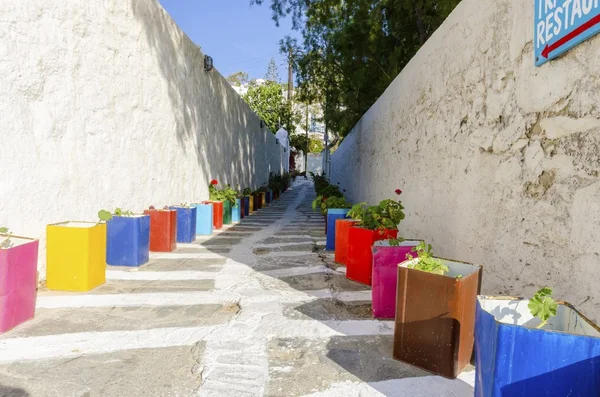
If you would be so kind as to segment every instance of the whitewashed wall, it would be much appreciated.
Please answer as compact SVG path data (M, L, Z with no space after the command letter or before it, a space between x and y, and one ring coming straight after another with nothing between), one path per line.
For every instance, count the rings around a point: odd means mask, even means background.
M394 196L393 189L402 188L408 218L400 227L402 236L426 239L433 244L435 253L442 256L484 264L484 294L531 295L539 286L548 285L555 289L555 296L569 301L593 318L600 321L600 160L600 37L596 37L541 68L533 67L533 1L513 0L464 0L356 126L332 157L332 181L341 183L352 200L374 202Z
M208 181L214 178L237 187L255 187L267 181L269 171L280 171L287 156L268 129L261 130L259 119L216 70L203 72L203 54L176 25L156 0L113 0L93 1L71 0L0 0L0 138L2 142L0 224L9 227L17 234L41 238L44 248L45 224L69 220L95 220L98 209L112 209L117 206L138 211L150 205L160 206L200 200L208 198ZM40 266L43 271L45 252L40 251Z

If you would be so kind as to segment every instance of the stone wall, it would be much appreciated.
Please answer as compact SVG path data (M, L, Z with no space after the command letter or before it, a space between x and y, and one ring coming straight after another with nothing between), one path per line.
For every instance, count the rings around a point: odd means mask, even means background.
M208 197L208 181L213 178L236 187L256 187L267 181L269 171L280 171L287 155L268 130L260 128L260 121L215 68L210 74L203 71L203 53L176 25L156 0L117 0L95 1L65 0L0 0L0 118L2 146L0 224L9 227L17 234L41 238L44 247L45 224L69 220L95 220L98 210L119 207L139 211L150 205L160 206L202 200ZM39 257L42 270L45 256L43 248Z
M402 236L422 238L432 243L437 255L480 263L485 266L483 294L531 295L539 287L547 285L555 289L555 296L569 301L593 319L600 320L599 270L600 234L600 37L595 37L541 68L533 67L534 2L519 0L464 0L361 120L333 156L331 178L348 190L350 200L374 202L394 196L393 190L400 187L408 218L400 226Z

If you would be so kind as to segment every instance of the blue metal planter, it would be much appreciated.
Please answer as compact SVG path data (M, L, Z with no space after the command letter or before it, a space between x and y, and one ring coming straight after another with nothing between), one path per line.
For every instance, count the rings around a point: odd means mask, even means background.
M268 204L272 202L273 198L273 192L269 190L269 191L266 192L266 203Z
M477 300L475 333L476 369L475 397L511 397L515 396L570 397L600 396L600 329L567 303L560 303L556 315L541 329L534 328L540 324L540 320L532 316L527 306L529 301L518 298L479 296Z
M177 243L190 243L196 240L196 227L197 211L196 207L171 206L170 209L176 210L177 214Z
M335 250L335 227L337 219L343 219L347 217L347 213L351 210L347 209L327 209L327 218L326 222L327 226L326 233L326 250Z
M250 196L245 196L243 197L244 201L244 217L245 217L249 216L250 212Z
M236 202L234 206L232 206L231 211L231 218L233 223L237 223L240 222L241 218L240 212L241 210L241 204L240 199L236 199Z
M207 203L205 204L192 204L196 209L196 235L211 235L213 231L213 203Z
M140 216L125 217L115 216L107 222L107 230L106 263L113 266L123 266L138 267L149 261L149 241L150 217L146 215Z

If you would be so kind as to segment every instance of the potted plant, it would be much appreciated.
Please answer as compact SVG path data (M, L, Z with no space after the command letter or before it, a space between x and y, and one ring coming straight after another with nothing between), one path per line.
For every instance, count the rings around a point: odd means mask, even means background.
M262 198L261 194L260 189L256 189L258 190L253 191L252 195L253 197L253 210L256 211L262 208Z
M323 214L324 213L326 221L326 250L335 250L336 226L336 220L346 218L351 206L345 199L344 197L338 197L334 196L330 197L326 197L319 196L313 203L313 210L319 205Z
M371 285L372 275L372 252L371 248L376 241L397 238L398 229L398 225L405 217L403 210L404 208L400 201L396 201L389 199L381 201L377 206L367 206L365 202L354 205L348 215L359 223L351 227L349 231L348 239L347 278L367 285Z
M267 203L266 202L266 196L267 190L268 190L266 185L264 185L257 189L258 195L259 193L260 208L262 208L266 207Z
M149 215L150 217L150 241L149 248L151 252L173 252L176 248L177 226L177 212L168 208L168 206L164 206L163 209L157 209L153 206L150 206L148 210L144 210L144 214Z
M193 203L192 206L196 208L196 226L195 235L211 235L213 231L214 223L214 210L213 203L209 202L203 203Z
M106 278L106 223L92 222L68 221L47 226L46 255L46 280L47 286L50 290L73 291L86 292L104 283Z
M245 197L242 192L241 188L237 190L238 194L237 193L237 198L239 201L239 218L238 222L246 216L245 213L246 204L245 201Z
M415 249L417 257L408 256L406 261L398 265L396 312L393 353L394 358L453 380L470 363L473 351L476 296L479 292L482 274L482 267L468 263L434 257L430 246L422 242Z
M344 218L345 219L337 219L335 222L335 248L334 259L336 263L340 264L347 265L347 260L349 248L348 241L349 234L350 228L358 224L358 221L356 220Z
M476 363L475 397L528 396L561 397L568 396L600 396L600 328L568 303L553 300L551 288L545 287L536 292L532 299L509 297L477 296L475 337Z
M420 239L393 239L377 241L372 248L373 258L372 291L372 310L374 318L387 319L394 319L396 314L396 299L397 283L398 263L405 261L407 257L421 241Z
M254 204L254 200L252 194L252 189L248 188L245 188L242 193L244 197L244 215L247 216L255 210L253 208Z
M175 210L177 214L177 243L190 243L196 240L197 207L187 205L187 202L180 205L171 206L170 209Z
M217 190L218 180L214 179L210 181L209 190L209 201L204 201L203 204L212 203L213 207L213 225L214 229L220 229L223 227L224 205L225 198L222 190L218 189Z
M243 206L241 197L242 197L240 192L236 190L232 189L233 193L234 193L233 198L234 201L232 206L231 213L231 222L234 223L238 223L241 221L242 215L242 208Z
M236 204L237 197L237 193L228 183L221 192L222 193L223 207L223 224L228 225L232 224L232 214L233 208Z
M37 264L39 244L39 240L25 237L13 236L7 227L0 227L0 334L4 333L34 317L35 311L37 291Z
M114 266L128 266L135 267L143 265L149 261L149 243L150 217L147 215L136 215L132 212L117 207L113 213L105 210L99 210L98 215L100 221L106 222L106 264Z

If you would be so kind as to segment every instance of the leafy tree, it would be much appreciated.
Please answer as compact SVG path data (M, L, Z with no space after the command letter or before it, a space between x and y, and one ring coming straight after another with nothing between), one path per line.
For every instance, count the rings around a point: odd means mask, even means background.
M303 41L301 45L289 37L281 42L281 52L287 54L293 49L293 57L299 92L302 99L322 103L324 108L324 119L330 130L346 135L349 131L378 98L436 29L461 0L250 0L251 4L270 3L276 24L284 17L291 17L294 28L302 33Z
M306 152L306 149L308 146L309 139L307 138L306 134L291 134L289 135L290 139L290 146L294 147L298 150L301 150Z
M247 93L243 97L253 111L264 121L271 132L275 133L279 128L279 122L291 135L295 130L295 125L298 121L299 116L293 112L291 104L286 101L282 93L281 84L274 82L268 81L263 84L251 83Z
M227 76L226 80L233 86L241 86L248 83L249 79L248 73L240 71Z
M269 82L275 82L279 83L280 81L278 70L276 62L274 58L271 58L271 59L268 66L266 76L265 74L265 79Z
M312 153L321 153L324 149L324 144L323 140L314 138L310 138L309 148L309 152Z

